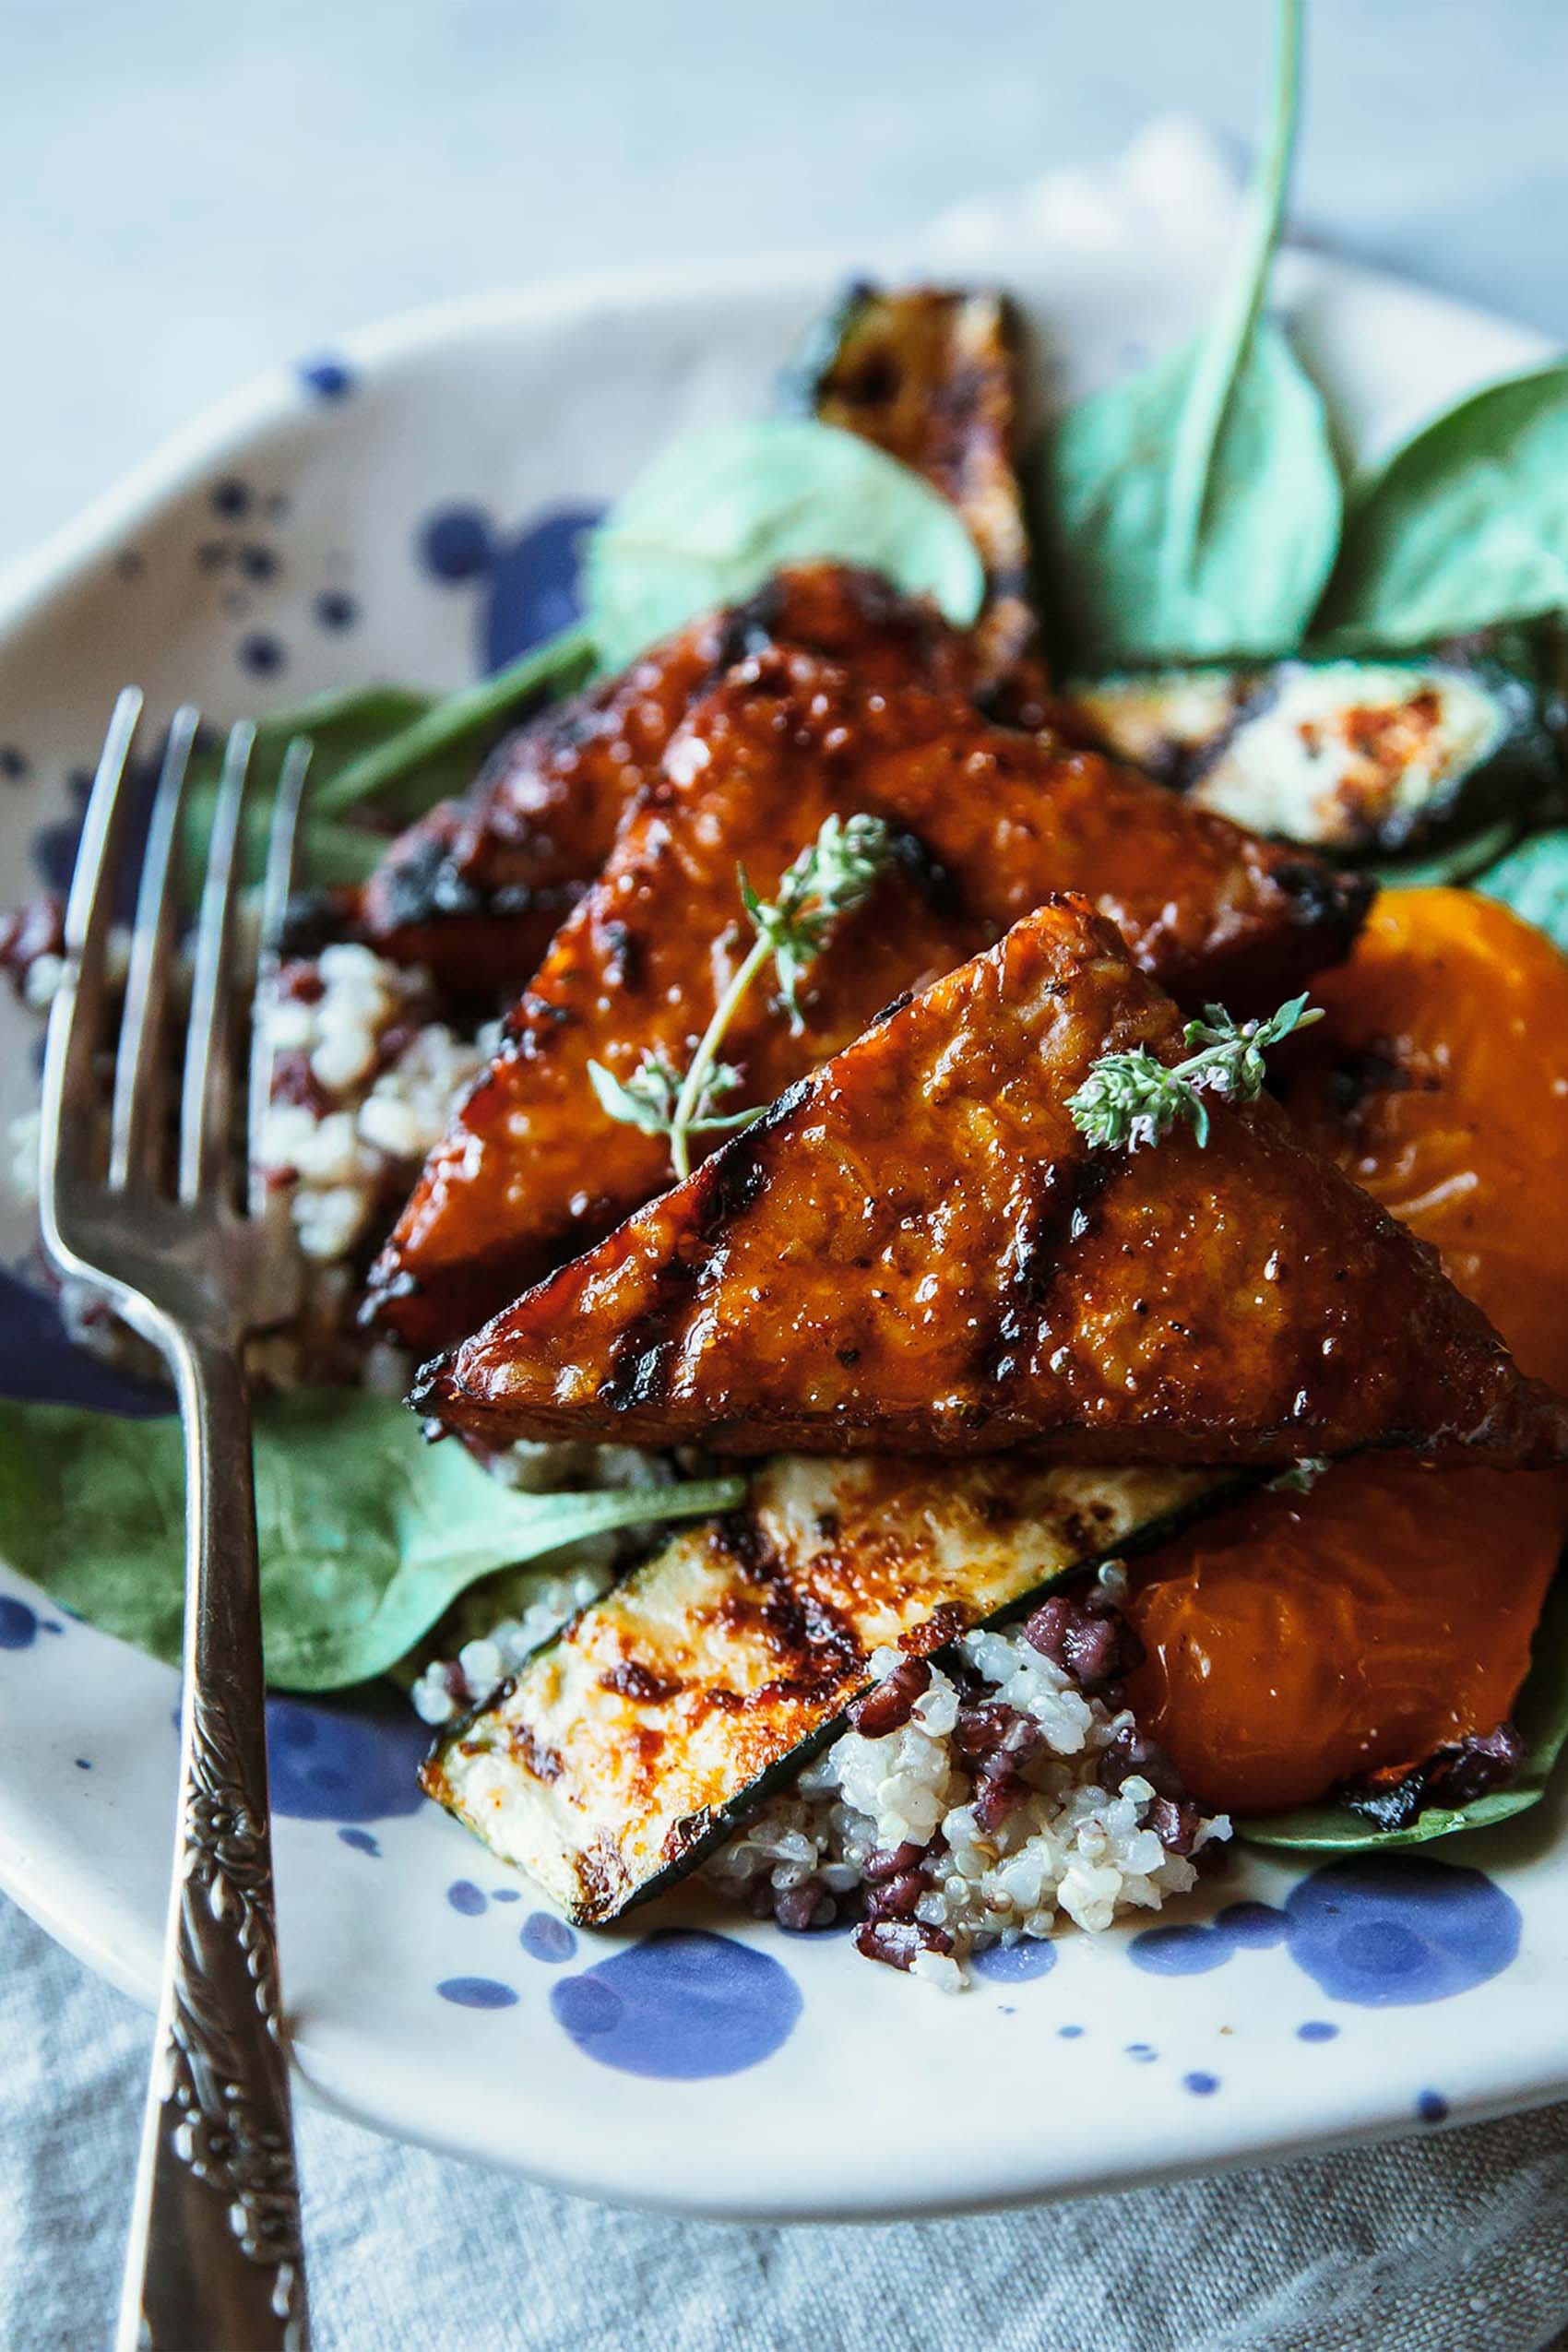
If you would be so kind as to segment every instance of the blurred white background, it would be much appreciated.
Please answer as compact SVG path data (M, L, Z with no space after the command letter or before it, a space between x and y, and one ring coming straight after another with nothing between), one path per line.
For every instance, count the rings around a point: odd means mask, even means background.
M194 410L258 368L317 350L343 329L431 299L577 271L790 246L872 243L974 196L1006 190L1056 163L1104 160L1150 115L1185 109L1247 140L1258 114L1270 27L1265 0L0 0L0 268L6 311L0 380L0 562L56 526ZM1306 133L1297 184L1298 227L1511 312L1567 340L1568 8L1561 0L1312 0Z

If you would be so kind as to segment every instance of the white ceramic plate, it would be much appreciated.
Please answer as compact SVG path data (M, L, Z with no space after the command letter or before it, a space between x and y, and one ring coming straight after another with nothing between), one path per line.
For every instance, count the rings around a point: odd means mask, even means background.
M397 1712L279 1701L272 1718L285 1976L300 2073L312 2092L375 2125L597 2195L720 2215L865 2216L1062 2194L1515 2107L1568 2091L1568 1852L1562 1794L1505 1831L1385 1863L1313 1872L1248 1859L1218 1894L1096 1940L1068 1931L947 2000L855 1958L844 1937L790 1938L680 1899L637 1916L632 1933L576 1939L413 1788L417 1728ZM157 718L187 695L221 719L374 676L444 685L556 624L575 529L675 428L762 410L781 361L845 269L832 257L764 271L581 288L422 315L255 387L196 426L9 581L0 627L0 897L21 896L30 862L68 862L72 813L117 686L138 680ZM175 1786L174 1674L77 1623L0 1567L0 1877L26 1907L98 1970L152 2002ZM1340 265L1295 255L1281 275L1304 347L1362 454L1474 382L1538 355L1534 338L1423 292ZM987 261L1027 309L1050 398L1099 380L1191 327L1212 283L1216 244L1134 208L1087 220L1078 240ZM13 1285L4 1380L59 1395L84 1377ZM12 1109L27 1093L27 1023L6 1009L0 1058ZM0 1241L14 1265L29 1242L15 1211Z

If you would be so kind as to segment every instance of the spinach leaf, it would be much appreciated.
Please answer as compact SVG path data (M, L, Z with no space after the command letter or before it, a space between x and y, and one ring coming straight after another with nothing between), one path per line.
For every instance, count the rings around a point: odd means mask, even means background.
M1568 362L1558 362L1484 388L1425 426L1351 497L1342 546L1316 625L1342 640L1374 636L1387 645L1408 645L1568 606Z
M1301 34L1300 0L1281 0L1273 116L1245 230L1211 325L1197 340L1132 379L1080 400L1048 436L1040 472L1038 530L1051 565L1052 596L1075 660L1096 663L1210 655L1280 653L1299 643L1334 562L1343 504L1323 401L1279 330L1261 317L1270 263L1280 228L1298 108Z
M1529 837L1477 877L1472 887L1511 908L1519 917L1538 927L1563 949L1568 951L1568 828L1556 828Z
M399 729L387 731L354 755L336 764L329 778L315 778L310 795L314 812L332 815L368 802L379 816L410 822L438 799L462 790L472 779L479 758L508 726L526 715L536 703L576 690L593 671L598 659L595 640L587 628L575 625L521 655L493 674L436 699L419 697L422 706Z
M1374 1851L1417 1845L1460 1831L1493 1825L1538 1803L1568 1738L1568 1572L1560 1570L1544 1605L1532 1646L1530 1668L1515 1707L1515 1719L1526 1744L1526 1759L1512 1784L1458 1807L1432 1804L1404 1829L1381 1832L1348 1807L1329 1801L1277 1815L1237 1821L1236 1833L1243 1839L1273 1847L1299 1850Z
M980 553L956 511L909 468L846 432L811 421L775 419L713 428L674 443L614 505L588 543L586 577L589 620L606 667L623 667L653 641L703 612L747 596L782 564L835 557L877 569L906 591L929 593L957 625L972 623L983 600L984 576Z
M742 1478L598 1493L520 1494L500 1485L455 1443L427 1444L413 1417L398 1400L348 1391L294 1391L257 1402L255 1449L267 1674L274 1687L320 1692L384 1673L431 1628L456 1597L478 1578L603 1530L732 1508L746 1491ZM0 1402L0 1555L77 1615L172 1662L179 1658L183 1613L184 1477L181 1430L174 1418L134 1420L70 1408Z
M575 628L531 650L493 676L441 697L385 684L327 694L258 722L246 808L246 872L255 880L263 873L272 802L287 746L298 735L312 741L313 757L300 824L297 872L300 882L352 884L365 879L382 856L387 837L443 799L461 792L472 781L482 752L539 699L576 689L594 667L594 649L585 632ZM204 735L193 754L185 843L189 873L201 872L223 753L223 736Z

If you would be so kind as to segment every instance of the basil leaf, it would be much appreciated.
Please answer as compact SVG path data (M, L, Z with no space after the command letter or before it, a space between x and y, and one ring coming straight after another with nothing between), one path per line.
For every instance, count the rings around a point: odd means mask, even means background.
M968 625L979 612L986 585L980 553L956 511L910 469L847 432L811 421L774 419L713 428L677 441L612 509L588 543L585 576L589 620L606 667L622 668L652 642L703 612L746 597L781 564L833 557L878 570L906 592L930 594L955 624Z
M520 1494L500 1485L455 1443L427 1444L413 1416L397 1400L349 1391L294 1391L257 1400L255 1451L267 1679L276 1687L320 1692L383 1674L427 1633L457 1596L479 1578L600 1531L732 1508L746 1491L742 1478L594 1493ZM178 1661L183 1621L184 1471L180 1426L174 1418L136 1420L65 1407L0 1402L0 1555L68 1610L159 1657Z
M1502 903L1550 937L1559 946L1568 950L1568 828L1559 828L1534 835L1479 874L1471 886Z
M1279 653L1299 644L1335 560L1343 501L1323 401L1279 330L1261 318L1269 267L1280 228L1298 108L1301 20L1299 0L1282 0L1271 127L1244 232L1212 323L1201 338L1128 381L1086 398L1048 435L1040 469L1038 525L1060 622L1075 659L1101 665L1136 659Z
M245 816L246 874L254 881L263 873L273 798L288 744L302 734L311 740L313 754L298 835L297 877L303 884L355 884L366 878L379 861L387 839L442 799L460 794L472 782L483 752L538 701L579 686L594 667L594 647L586 632L576 627L532 649L494 675L442 697L386 685L324 695L258 722ZM224 747L221 734L203 737L192 757L184 846L189 873L202 871Z
M364 802L400 824L412 821L437 800L458 791L472 780L481 754L538 702L576 690L593 671L598 653L589 631L575 625L527 651L491 676L436 699L419 697L421 706L398 731L385 731L355 755L336 763L329 777L313 778L310 806L318 814L337 814Z
M1266 1847L1302 1850L1372 1851L1422 1844L1439 1836L1492 1825L1530 1808L1540 1800L1554 1764L1568 1740L1568 1573L1560 1571L1548 1595L1532 1645L1530 1667L1513 1716L1526 1743L1526 1758L1511 1784L1460 1806L1431 1805L1403 1830L1380 1831L1348 1807L1331 1801L1300 1808L1282 1814L1236 1821L1237 1836Z
M1374 636L1385 645L1408 645L1568 606L1568 362L1559 362L1484 388L1426 425L1352 496L1340 552L1317 624L1341 639Z

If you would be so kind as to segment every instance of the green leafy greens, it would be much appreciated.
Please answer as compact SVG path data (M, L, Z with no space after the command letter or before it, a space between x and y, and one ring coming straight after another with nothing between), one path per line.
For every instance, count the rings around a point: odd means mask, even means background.
M267 1679L276 1687L321 1692L381 1675L420 1641L465 1587L493 1572L537 1558L590 1534L735 1507L744 1497L744 1480L733 1478L604 1492L520 1494L505 1488L454 1443L427 1444L409 1410L393 1398L322 1389L267 1396L256 1404L255 1452ZM184 1465L177 1420L126 1420L67 1407L0 1402L0 1554L71 1611L165 1659L178 1660L183 1616Z
M1568 362L1556 362L1481 389L1425 426L1351 497L1342 547L1318 617L1318 629L1344 638L1405 646L1568 607Z
M878 570L906 592L930 594L954 624L966 626L976 618L984 594L984 566L958 512L909 469L843 430L809 421L766 420L707 429L671 445L617 503L589 542L587 571L589 624L606 667L622 668L653 641L705 612L750 595L781 564L832 557Z
M1247 226L1210 327L1197 340L1133 378L1085 398L1060 421L1044 448L1039 530L1051 560L1051 585L1075 659L1094 662L1280 652L1301 641L1334 562L1343 506L1323 402L1279 330L1262 317L1268 273L1282 219L1299 103L1301 0L1281 0L1275 91L1270 133L1252 197Z
M1553 828L1528 838L1478 876L1473 886L1479 891L1503 903L1550 937L1561 947L1568 951L1568 828Z
M326 694L258 722L246 811L246 869L255 879L264 871L272 802L288 743L301 735L312 742L313 753L300 826L297 871L301 882L351 885L366 879L386 851L387 837L471 784L480 756L504 731L546 696L576 690L595 666L592 644L583 630L572 628L473 686L439 697L399 687L377 685ZM192 755L186 849L189 872L201 872L222 757L223 737L202 738Z
M1193 1051L1178 1064L1166 1065L1146 1047L1101 1055L1067 1105L1079 1130L1095 1148L1134 1150L1157 1144L1181 1116L1188 1122L1201 1148L1211 1132L1206 1093L1233 1103L1255 1100L1266 1077L1265 1052L1294 1031L1324 1018L1321 1008L1308 1009L1305 993L1287 1003L1266 1020L1237 1023L1223 1006L1208 1005L1204 1018L1187 1023L1183 1040Z

